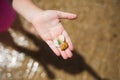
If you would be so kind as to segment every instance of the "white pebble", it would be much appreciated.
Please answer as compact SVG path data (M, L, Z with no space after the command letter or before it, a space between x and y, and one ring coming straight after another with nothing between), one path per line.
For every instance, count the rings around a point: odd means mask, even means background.
M63 35L59 35L58 39L63 42L65 39Z

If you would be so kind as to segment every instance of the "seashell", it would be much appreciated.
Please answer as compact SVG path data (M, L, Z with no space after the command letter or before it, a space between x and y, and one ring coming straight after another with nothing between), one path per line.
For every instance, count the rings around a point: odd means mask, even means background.
M68 48L68 44L65 40L65 37L63 35L59 35L58 38L53 41L53 42L56 47L60 47L62 51Z
M58 44L58 40L55 39L53 42L56 47L60 47L59 42Z
M58 38L61 42L65 41L65 39L64 35L59 35Z

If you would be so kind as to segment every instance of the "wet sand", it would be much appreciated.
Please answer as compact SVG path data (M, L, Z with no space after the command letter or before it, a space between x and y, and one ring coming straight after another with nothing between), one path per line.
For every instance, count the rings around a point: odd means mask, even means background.
M1 80L119 80L120 78L120 57L120 21L120 1L118 0L64 0L51 0L53 1L47 0L34 0L35 4L39 7L46 10L48 9L52 9L59 10L67 12L72 12L78 15L77 19L73 21L67 20L62 20L62 22L65 28L69 34L74 45L75 49L73 52L73 58L66 60L64 60L60 57L56 57L52 51L50 49L42 40L27 32L23 29L21 28L23 27L28 30L31 25L25 20L20 16L16 19L15 23L9 31L10 32L12 36L11 38L10 35L8 32L1 34L0 35L0 40L2 44L0 44L0 57L5 56L4 60L1 57L0 66L0 76ZM13 42L12 37L13 37L14 37L14 41ZM8 52L3 52L6 51ZM6 54L1 54L4 53Z

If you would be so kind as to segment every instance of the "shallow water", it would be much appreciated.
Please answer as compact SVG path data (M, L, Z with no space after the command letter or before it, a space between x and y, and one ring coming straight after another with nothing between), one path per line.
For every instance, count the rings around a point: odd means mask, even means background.
M76 13L78 16L77 20L72 21L66 20L62 20L62 22L65 28L69 34L75 47L75 49L73 52L74 55L72 59L64 60L60 57L56 57L54 54L44 42L40 39L30 34L22 29L22 25L25 29L30 29L28 28L32 26L20 16L16 20L14 24L11 29L9 29L10 34L7 32L2 34L0 34L0 42L1 40L0 49L0 80L106 80L119 80L120 78L120 67L119 69L120 63L120 22L119 24L120 18L120 1L118 0L64 0L52 0L51 2L48 0L34 0L35 4L43 9L54 9L61 10L63 11ZM14 43L12 39L13 37L14 39ZM12 37L10 37L10 35L11 34Z

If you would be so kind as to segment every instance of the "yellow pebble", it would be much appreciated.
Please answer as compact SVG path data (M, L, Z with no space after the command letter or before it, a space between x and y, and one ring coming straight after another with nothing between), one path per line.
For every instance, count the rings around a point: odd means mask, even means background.
M61 49L62 51L68 48L68 43L64 41L61 45Z

